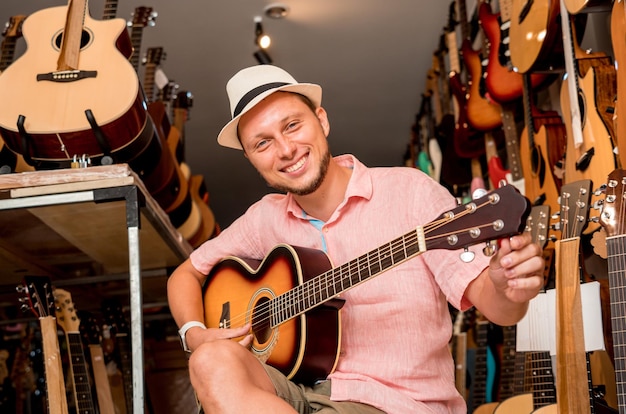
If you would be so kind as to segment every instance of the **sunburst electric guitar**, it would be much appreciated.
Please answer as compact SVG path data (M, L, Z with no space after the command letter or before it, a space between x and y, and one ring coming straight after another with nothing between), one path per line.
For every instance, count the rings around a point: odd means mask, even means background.
M338 357L340 332L339 311L344 302L337 298L341 293L380 274L386 270L428 250L437 249L458 249L468 245L522 232L529 210L529 201L512 186L505 186L471 202L444 213L435 220L412 231L339 267L332 268L329 258L322 251L287 245L278 245L260 262L230 257L224 259L213 268L204 285L205 322L208 327L223 328L242 326L250 322L254 337L251 349L256 356L285 373L286 377L306 382L326 377L333 369Z

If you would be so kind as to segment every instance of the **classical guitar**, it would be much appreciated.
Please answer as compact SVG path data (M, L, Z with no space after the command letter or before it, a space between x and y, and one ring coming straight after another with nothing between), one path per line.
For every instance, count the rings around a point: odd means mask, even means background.
M490 98L501 104L511 103L521 98L523 94L523 83L521 74L515 71L510 60L509 44L510 40L509 34L511 23L511 12L513 0L499 0L499 13L493 13L490 3L486 1L481 1L478 11L479 22L488 41L488 59L484 75L485 79L485 86ZM533 89L543 85L548 79L548 74L531 74L531 80Z
M520 232L524 227L529 208L528 200L510 186L506 186L443 214L433 222L420 226L404 235L343 265L332 268L327 256L322 251L281 244L275 247L261 262L230 257L219 262L211 271L203 287L206 326L217 328L236 327L251 321L254 338L251 350L258 357L285 373L288 377L307 382L326 377L332 371L338 357L340 326L338 310L344 303L336 297L343 292L396 265L431 249L458 249L464 246ZM323 329L318 334L314 331L319 328Z
M22 285L18 286L18 291L27 295L20 299L24 307L30 309L39 319L41 331L45 371L47 405L49 414L68 414L68 408L63 370L57 332L57 323L54 314L54 299L50 279L46 277L26 276Z
M93 414L97 413L96 407L93 400L92 389L90 382L90 372L86 362L80 330L79 331L80 323L70 294L68 291L57 288L54 291L56 315L57 322L64 332L66 337L69 366L72 377L73 395L77 414Z
M5 70L0 78L0 94L13 97L0 102L0 133L9 147L15 152L22 154L27 161L40 162L41 166L51 168L70 164L74 156L86 155L94 161L110 162L131 160L147 146L152 134L151 128L147 127L147 113L137 74L127 60L131 47L125 22L120 18L97 22L88 15L87 0L70 0L68 5L44 9L32 14L23 23L23 33L28 45L26 52Z
M572 73L568 73L568 79L562 83L560 91L560 102L567 135L567 141L565 157L565 163L564 184L589 178L593 183L602 183L610 172L617 168L617 162L612 135L612 128L608 128L600 114L607 111L598 107L597 101L612 101L617 93L615 68L610 58L605 53L592 53L588 51L583 51L576 40L575 27L571 27L571 31L564 30L571 43L571 50L574 61ZM599 223L589 223L584 234L588 234L598 229ZM576 94L572 94L569 85L570 80L575 84ZM593 203L600 199L600 195L591 197ZM580 118L573 115L580 113Z
M559 21L560 11L559 0L513 0L511 10L510 41L509 46L511 62L519 73L546 71L553 71L563 67L563 48Z

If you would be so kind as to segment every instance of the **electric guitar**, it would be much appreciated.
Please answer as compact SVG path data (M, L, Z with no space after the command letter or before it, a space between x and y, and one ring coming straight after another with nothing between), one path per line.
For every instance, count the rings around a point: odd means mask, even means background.
M396 265L431 249L459 249L463 246L522 232L529 209L529 202L511 186L506 186L443 214L437 219L351 261L333 269L327 256L322 251L282 244L275 247L261 262L230 257L222 260L211 271L203 287L206 326L216 328L230 328L251 322L254 337L251 349L255 356L282 371L288 378L306 382L325 377L332 371L338 357L340 331L339 310L344 302L336 297L343 292ZM323 327L321 332L315 333L316 327Z
M66 337L69 363L72 377L73 391L76 413L79 414L96 414L97 411L93 401L92 390L90 383L90 373L86 361L84 353L80 330L80 320L78 319L70 293L57 287L54 291L55 305L57 322L64 332Z
M63 371L57 332L57 324L54 316L54 301L50 279L46 277L26 276L22 285L18 286L17 291L26 295L20 299L23 309L30 309L39 319L41 329L42 343L44 358L47 405L49 414L68 414L68 409Z
M70 165L74 156L86 156L105 163L113 161L128 162L147 147L153 132L147 125L147 114L142 92L137 75L127 59L132 49L124 21L120 18L97 22L88 15L87 0L70 0L68 6L47 8L33 13L23 22L24 37L28 45L26 52L5 70L0 78L0 94L11 97L0 102L0 133L10 149L23 155L27 162L50 168Z
M493 13L490 3L482 0L478 9L479 22L488 41L489 47L488 60L485 73L485 86L490 98L503 105L520 99L523 94L523 82L521 74L513 70L510 58L509 44L510 40L509 34L511 23L511 12L513 0L499 0L499 13ZM548 78L548 74L531 74L532 89L543 85Z

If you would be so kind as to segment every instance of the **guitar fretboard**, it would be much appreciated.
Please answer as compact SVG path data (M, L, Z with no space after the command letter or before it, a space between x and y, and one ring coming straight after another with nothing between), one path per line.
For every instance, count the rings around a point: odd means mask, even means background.
M388 269L401 263L413 256L423 252L420 248L421 234L421 227L404 235L341 266L332 269L271 300L270 307L271 318L270 323L272 327L276 327L298 315L303 313L349 289Z
M556 403L556 391L551 359L549 352L528 352L527 357L526 374L532 386L533 392L533 406L535 409Z
M66 336L68 343L68 350L70 358L70 362L73 379L75 394L77 414L97 414L93 403L92 392L89 380L89 375L83 350L81 336L79 332L67 332Z
M610 289L610 296L611 318L616 382L618 405L620 414L626 413L626 284L624 276L624 271L626 268L626 235L621 235L607 238L608 262L608 273Z
M15 53L17 39L13 37L9 38L5 38L2 43L1 47L2 53L0 59L0 71L4 71L13 61Z
M115 18L117 13L118 4L118 0L107 0L105 3L104 7L103 16L103 20L107 20Z

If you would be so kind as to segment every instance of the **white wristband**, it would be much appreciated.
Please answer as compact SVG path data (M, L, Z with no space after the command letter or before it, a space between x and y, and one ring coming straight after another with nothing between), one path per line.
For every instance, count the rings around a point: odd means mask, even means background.
M200 327L204 329L206 329L206 327L204 323L197 321L190 321L186 323L178 330L181 341L181 344L185 352L190 352L190 350L188 346L187 345L185 337L188 330L193 327Z

